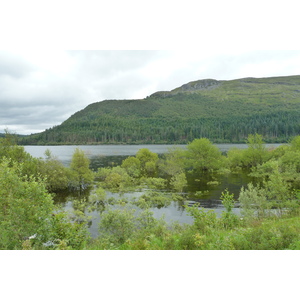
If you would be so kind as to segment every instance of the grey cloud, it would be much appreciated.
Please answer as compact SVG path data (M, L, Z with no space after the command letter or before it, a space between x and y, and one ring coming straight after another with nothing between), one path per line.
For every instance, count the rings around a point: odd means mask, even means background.
M115 71L133 70L139 68L152 61L156 59L162 55L163 51L159 51L131 50L121 50L111 51L107 50L97 51L92 50L90 51L69 51L70 55L78 59L78 64L81 70L87 70L91 71L93 70L97 73L102 70L106 74L110 74L115 73Z
M0 51L0 76L8 76L16 78L20 78L25 76L29 73L35 70L35 67L29 63L23 58L15 54L13 54L7 51Z
M208 64L209 69L208 72L217 79L222 80L226 80L235 79L243 77L258 77L281 76L294 75L299 74L300 60L300 50L287 50L283 51L275 50L263 50L261 51L255 51L247 52L237 55L219 55L217 59L211 59Z
M1 110L0 116L2 121L6 122L8 124L13 124L17 119L20 123L20 121L24 124L29 124L33 122L40 121L44 121L47 119L51 118L51 119L55 118L55 115L59 115L59 107L50 105L44 105L36 106L32 105L32 106L25 107L25 106L20 109L20 108L15 106L13 107L9 107L5 110Z
M75 79L81 82L92 91L91 95L101 100L106 99L116 98L120 99L131 98L141 86L147 84L147 79L139 76L138 72L143 69L143 68L163 55L163 51L123 51L119 50L117 51L70 51L71 56L77 58L77 64L73 75Z
M42 105L38 106L31 106L20 108L14 106L6 109L7 110L1 110L0 115L1 124L0 131L2 131L7 127L8 129L13 128L17 125L21 128L24 127L24 131L26 127L27 129L26 134L42 131L47 128L60 124L62 122L61 117L61 106L47 105ZM63 107L63 111L67 109L66 107Z

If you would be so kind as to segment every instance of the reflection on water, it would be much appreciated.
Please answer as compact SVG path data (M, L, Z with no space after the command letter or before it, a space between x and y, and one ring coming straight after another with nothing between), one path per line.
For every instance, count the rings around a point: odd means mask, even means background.
M227 175L220 175L214 178L221 184L217 185L211 185L207 184L210 178L202 178L199 180L196 176L190 175L188 177L188 186L184 194L185 201L173 201L166 207L159 206L150 208L155 218L159 218L163 217L168 224L175 221L182 224L192 224L193 218L186 213L184 205L192 206L194 204L199 203L201 207L209 210L213 209L219 217L224 210L225 210L220 199L221 194L226 188L237 197L238 197L241 186L246 185L249 180L246 174L240 174L238 175L232 174ZM61 204L65 209L72 212L74 209L74 201L79 200L87 203L84 209L85 215L91 217L89 228L92 237L96 237L98 234L98 224L100 220L100 214L101 208L103 211L105 207L101 207L97 209L89 210L89 203L93 203L91 199L96 186L81 194L77 191L70 192L66 191L56 194L55 201ZM140 209L133 202L145 193L144 191L119 194L117 193L107 192L107 199L112 198L118 200L125 199L135 209L139 211ZM233 212L240 215L238 203L234 207ZM117 164L115 158L111 158L111 161Z
M164 217L167 222L176 221L180 223L184 223L191 224L193 221L192 217L188 216L184 208L183 204L191 206L197 202L206 209L213 209L219 216L224 210L220 197L222 192L227 188L230 193L234 193L236 199L238 198L241 187L247 185L250 180L246 173L240 173L238 174L231 174L221 175L215 174L200 178L192 174L187 174L188 185L185 191L185 195L186 199L185 203L174 201L166 207L152 207L151 210L156 218ZM102 145L100 146L25 146L25 150L35 157L44 157L45 150L49 149L64 165L69 166L74 150L78 147L84 151L91 161L91 167L95 172L99 167L115 166L119 165L126 157L135 155L140 148L147 148L153 152L160 154L166 153L168 149L173 145ZM93 187L81 194L77 191L64 191L57 194L54 199L56 203L60 203L65 210L72 211L76 202L81 201L90 202L90 198L93 193ZM86 215L91 217L90 228L90 232L93 237L97 236L98 229L98 225L100 218L99 210L95 209L91 211L86 206L84 211ZM121 195L114 193L107 193L108 198L113 197L117 199L126 198L129 202L141 196L144 192L134 192ZM246 148L248 145L241 145L223 144L218 146L222 152L228 151L231 147ZM233 211L239 215L239 208L237 203ZM267 147L276 147L280 144L268 144ZM186 148L185 144L177 147ZM135 205L135 209L140 209Z

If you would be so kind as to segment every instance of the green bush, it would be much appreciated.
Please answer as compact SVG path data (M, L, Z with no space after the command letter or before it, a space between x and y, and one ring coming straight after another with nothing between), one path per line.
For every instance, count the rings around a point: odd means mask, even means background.
M48 239L51 228L51 218L54 207L52 196L47 192L45 182L41 179L36 179L32 177L22 176L20 170L21 166L17 166L14 162L11 166L11 160L4 159L0 164L0 247L2 249L20 249L23 241L35 235L35 241L40 244Z
M55 191L65 189L69 188L68 187L69 182L70 178L70 170L67 168L63 166L63 165L59 160L52 156L50 150L46 150L45 154L46 156L46 160L44 161L40 160L37 165L39 174L45 178L46 180L46 185L48 190L51 191Z
M114 192L122 192L136 188L135 183L135 179L128 175L128 174L125 169L119 166L111 168L99 168L96 176L101 180L101 184L103 188L107 189Z
M234 194L230 194L228 190L226 189L223 193L222 191L221 197L222 203L226 210L225 212L222 212L222 215L220 221L221 225L225 228L232 228L236 227L239 223L239 219L232 211L233 207L234 209L235 202L234 198Z
M266 192L265 190L255 186L251 183L249 183L246 189L242 186L238 200L240 203L241 213L245 219L249 221L255 219L261 219L269 216L269 211L271 207L270 201L268 203Z
M215 212L211 210L205 211L204 208L199 208L199 204L196 204L191 207L187 206L185 206L186 208L187 214L193 217L194 218L194 222L193 224L198 231L203 234L210 233L213 229L218 227L218 222L217 217Z
M63 250L72 249L78 250L84 248L90 237L89 233L87 229L87 225L84 221L83 223L72 222L71 217L67 212L61 211L54 214L51 220L51 235L48 241L44 245L45 248L52 249L65 249Z
M158 154L152 152L148 149L144 148L138 151L135 157L139 160L141 169L141 175L147 177L155 177L157 173L158 167L158 163L159 157L158 159Z
M171 197L160 192L152 191L148 191L143 195L139 197L140 198L133 203L143 209L151 207L158 207L156 208L166 207L170 205L172 200Z
M131 177L138 178L141 176L141 162L138 158L134 157L129 157L124 160L123 161L121 167L125 169L126 171Z
M226 160L217 146L213 145L209 140L205 138L196 139L187 145L186 156L186 166L198 172L207 171L212 171L217 170L225 166L225 162Z
M170 183L171 187L176 191L182 193L185 186L186 188L187 184L187 179L185 173L178 173L171 178Z
M99 234L102 239L108 239L109 243L116 244L121 244L131 237L134 232L135 227L134 220L134 214L135 210L123 209L109 209L101 214L101 219L99 225Z
M148 188L153 189L162 189L166 188L167 180L162 178L146 177L148 178L142 178L141 180Z

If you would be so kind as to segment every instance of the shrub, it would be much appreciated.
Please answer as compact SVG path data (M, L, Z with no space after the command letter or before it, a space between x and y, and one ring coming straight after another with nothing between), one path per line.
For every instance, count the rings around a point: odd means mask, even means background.
M186 188L187 184L187 179L185 173L178 173L171 178L170 183L171 187L176 191L182 193L185 186Z
M40 243L48 238L51 227L51 216L54 206L52 196L47 192L44 180L26 176L22 176L20 170L21 166L19 167L14 164L10 167L10 160L4 159L0 165L0 230L1 234L0 239L0 249L20 249L22 246L22 242L32 236L35 236L36 243Z
M209 140L205 138L195 139L187 146L186 155L187 160L186 161L187 167L191 168L197 172L206 171L212 171L217 170L221 168L225 165L225 158L222 154L218 147L212 144Z
M234 195L229 193L230 192L226 189L223 193L222 191L221 197L222 203L226 210L225 212L222 212L222 215L220 221L223 227L226 228L232 228L238 225L239 221L238 217L234 214L232 212L232 208L233 210L235 204Z
M135 227L134 220L134 214L135 210L123 209L109 209L101 214L101 219L99 225L99 229L100 237L106 239L111 243L117 244L121 244L131 237L134 232Z
M141 161L135 157L129 157L124 160L123 161L121 167L125 169L128 174L132 177L137 178L141 176Z
M193 224L197 230L201 233L205 234L206 233L211 232L211 230L218 227L218 223L216 214L213 210L206 211L202 208L201 207L200 209L198 204L196 204L191 207L187 206L185 206L186 208L187 214L193 217L194 218L194 222Z
M51 235L48 241L43 246L47 248L62 249L75 249L79 250L84 248L90 236L87 229L87 225L85 222L79 223L71 221L71 216L67 212L62 211L56 212L51 220Z
M148 188L153 189L162 189L166 188L166 183L167 181L165 179L161 178L147 177L149 178L142 178L142 181L146 184Z
M154 191L148 191L143 195L136 201L135 202L136 205L143 209L151 207L156 207L160 208L162 207L166 207L170 205L172 200L168 195L165 195L162 193Z

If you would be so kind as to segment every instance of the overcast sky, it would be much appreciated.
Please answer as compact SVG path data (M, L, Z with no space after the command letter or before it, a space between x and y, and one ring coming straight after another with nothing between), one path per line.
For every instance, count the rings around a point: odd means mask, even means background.
M59 124L76 112L95 102L111 99L141 99L157 91L173 89L188 82L201 79L211 78L219 80L227 80L248 77L262 77L296 75L300 75L300 51L245 51L229 53L214 53L202 51L148 51L144 50L134 51L125 50L105 51L91 51L27 50L19 51L0 51L0 101L1 105L0 118L1 132L7 127L10 131L22 134L27 134L39 132Z
M245 51L229 53L214 53L202 51L150 51L142 50L136 51L122 50L108 51L77 51L41 50L35 51L0 51L0 101L1 105L0 118L1 131L7 128L11 131L21 134L27 134L39 132L61 123L77 111L84 108L91 103L108 99L141 99L157 91L173 89L190 81L209 78L220 80L227 80L248 77L260 77L296 75L300 74L300 51Z
M282 1L253 0L250 4L235 0L195 1L197 0L173 1L153 0L149 2L134 0L113 0L102 2L92 0L76 1L61 0L43 1L32 0L24 1L11 0L1 6L0 17L0 52L0 133L6 129L21 134L36 133L61 123L73 114L92 103L109 99L141 99L157 91L173 89L191 81L210 78L221 80L227 80L248 77L259 77L300 75L300 50L284 50L287 49L300 49L298 38L298 1L286 0L283 6ZM80 49L75 51L68 51L59 49ZM182 50L156 50L154 49L184 49Z

